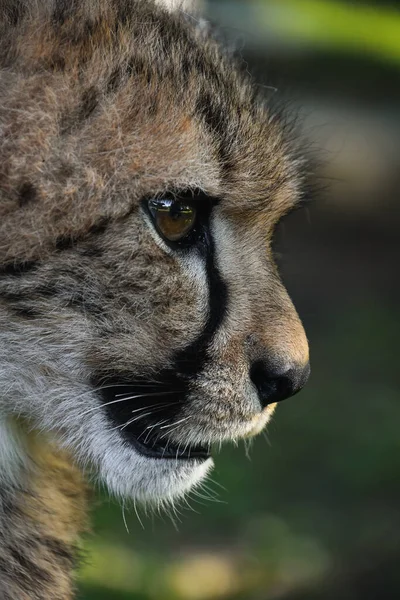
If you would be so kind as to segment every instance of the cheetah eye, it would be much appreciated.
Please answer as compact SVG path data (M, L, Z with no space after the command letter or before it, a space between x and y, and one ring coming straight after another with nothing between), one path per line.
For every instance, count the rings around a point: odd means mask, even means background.
M148 200L148 208L156 228L162 237L171 242L178 242L184 239L191 231L195 225L197 212L195 204L188 199L157 198Z

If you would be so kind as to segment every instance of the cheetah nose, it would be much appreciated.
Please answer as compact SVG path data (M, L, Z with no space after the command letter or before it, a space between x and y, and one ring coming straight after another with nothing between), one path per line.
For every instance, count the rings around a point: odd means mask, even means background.
M275 403L290 397L299 392L305 386L310 374L310 366L308 362L306 365L293 365L285 370L281 368L277 365L269 366L263 361L257 361L251 366L250 373L250 378L257 390L262 407L264 408L271 403Z

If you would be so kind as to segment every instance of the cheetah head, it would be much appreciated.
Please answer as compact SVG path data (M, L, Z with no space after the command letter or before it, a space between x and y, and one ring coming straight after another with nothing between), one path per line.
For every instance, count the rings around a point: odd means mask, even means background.
M147 501L174 498L185 493L212 469L212 444L255 435L268 423L277 402L298 392L309 377L308 346L303 328L275 267L270 241L279 219L301 201L305 168L289 130L258 94L251 82L213 40L178 14L171 14L145 0L115 3L62 4L48 2L9 22L0 35L1 84L0 91L0 350L0 418L24 417L34 428L48 432L84 466L91 465L114 493Z

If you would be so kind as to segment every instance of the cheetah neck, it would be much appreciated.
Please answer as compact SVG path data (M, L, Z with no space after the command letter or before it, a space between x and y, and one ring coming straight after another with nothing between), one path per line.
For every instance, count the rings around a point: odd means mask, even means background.
M74 569L80 536L86 529L86 489L81 475L67 454L56 449L49 441L38 435L23 436L8 430L9 442L14 445L6 450L13 456L5 456L5 436L2 437L0 466L3 470L0 492L0 597L4 600L30 600L34 597L41 600L68 600L74 597ZM15 458L15 473L6 473L5 460Z

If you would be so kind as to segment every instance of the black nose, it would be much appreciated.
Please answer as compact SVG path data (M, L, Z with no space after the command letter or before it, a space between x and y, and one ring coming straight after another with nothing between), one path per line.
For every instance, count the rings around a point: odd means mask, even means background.
M307 382L310 372L310 366L308 362L306 365L292 367L287 370L279 370L278 366L274 367L269 366L262 361L257 361L252 366L250 370L250 378L256 387L258 392L260 401L263 407L269 404L278 402L292 396L301 390Z

